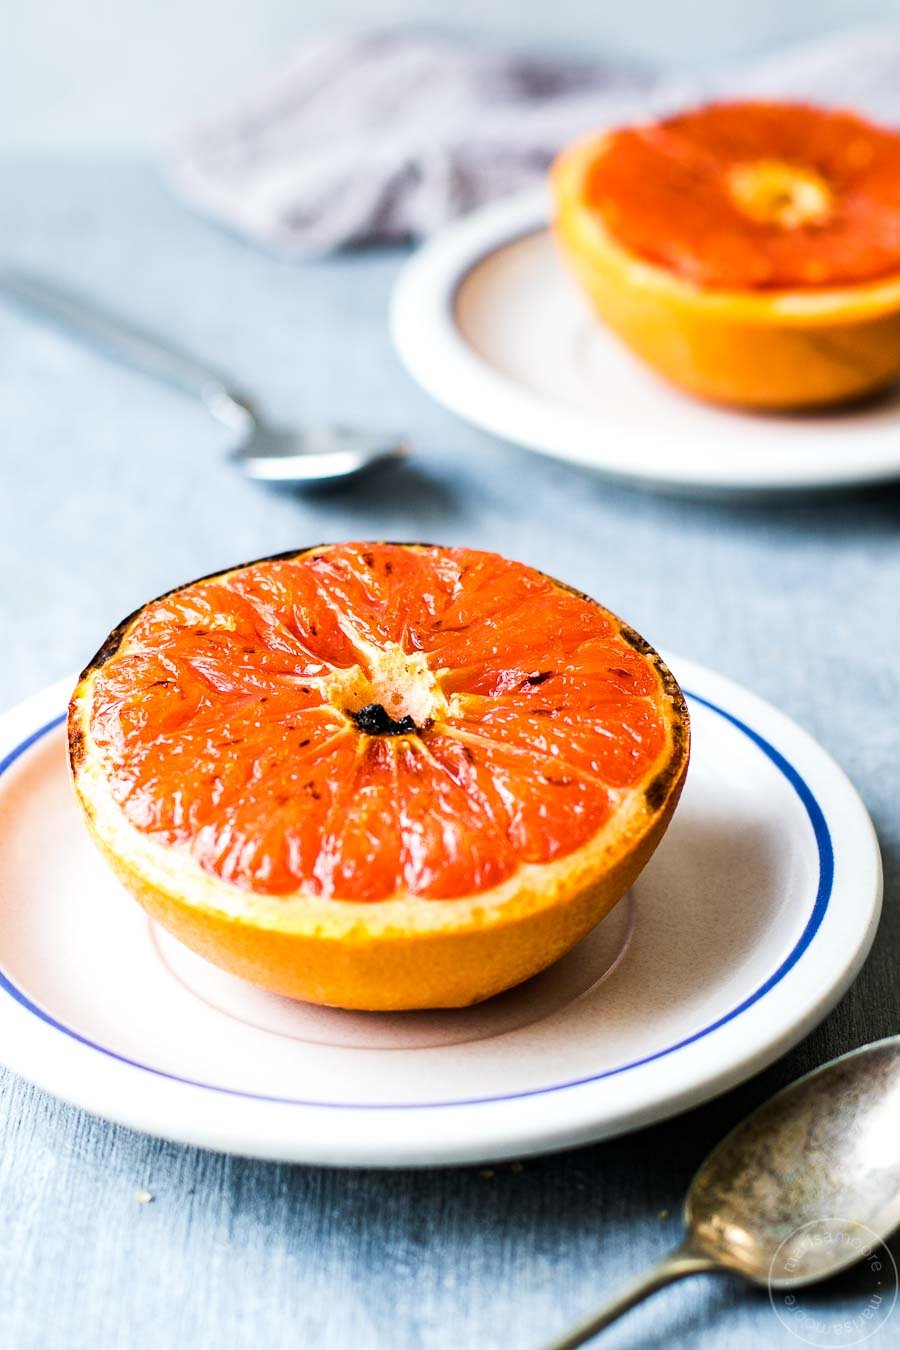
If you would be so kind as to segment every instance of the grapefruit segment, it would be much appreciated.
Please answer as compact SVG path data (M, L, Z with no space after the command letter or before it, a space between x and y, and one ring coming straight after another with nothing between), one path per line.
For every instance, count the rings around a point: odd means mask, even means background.
M572 766L555 762L551 756L538 753L523 754L515 748L477 737L460 736L455 746L451 737L435 748L435 756L476 801L485 801L495 820L501 825L516 860L541 865L566 854L592 838L610 816L610 801L604 786L575 771Z
M687 720L681 693L655 653L604 609L530 568L476 550L347 543L263 561L191 585L149 604L113 634L79 682L69 716L75 784L97 841L118 874L152 914L210 958L277 991L352 1007L450 1006L486 996L547 965L605 913L652 851L675 805L687 762Z
M521 754L526 762L554 761L572 771L588 775L606 787L629 788L644 776L647 764L655 761L665 748L665 731L652 709L634 702L606 701L594 708L536 708L528 712L506 702L488 702L487 706L470 706L466 715L448 719L448 724L470 732L480 741Z

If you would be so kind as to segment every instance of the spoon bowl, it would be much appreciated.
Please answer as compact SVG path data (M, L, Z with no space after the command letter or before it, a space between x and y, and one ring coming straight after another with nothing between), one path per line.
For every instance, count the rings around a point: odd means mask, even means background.
M785 1088L739 1124L709 1155L693 1179L684 1207L685 1237L679 1245L620 1295L544 1350L574 1350L656 1289L693 1273L730 1272L771 1290L794 1289L825 1280L853 1265L869 1251L871 1240L884 1241L900 1224L900 1035L858 1049L831 1061ZM810 1240L810 1229L827 1226L828 1242Z
M401 438L359 428L339 425L292 428L274 427L255 419L248 435L230 453L230 457L250 478L278 482L321 482L355 477L391 462L398 462L409 454L408 446Z
M805 1243L798 1231L827 1219L830 1231L845 1230L848 1238L862 1226L884 1239L900 1224L900 1036L848 1053L800 1079L753 1112L716 1147L695 1175L685 1206L685 1223L693 1244L722 1265L760 1284L784 1288L826 1279L853 1264L860 1254L851 1242L822 1245Z

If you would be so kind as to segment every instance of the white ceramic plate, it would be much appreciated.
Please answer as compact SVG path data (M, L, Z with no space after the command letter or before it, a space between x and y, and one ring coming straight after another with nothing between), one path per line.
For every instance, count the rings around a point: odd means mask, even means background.
M112 877L91 844L71 792L65 759L63 711L69 686L56 685L0 718L0 1056L13 1070L75 1104L138 1129L206 1147L286 1160L339 1165L422 1165L493 1159L582 1144L664 1117L718 1093L764 1066L812 1029L850 984L871 945L881 902L880 858L870 819L851 785L822 749L782 715L746 691L686 661L674 661L694 719L694 752L684 796L666 838L630 895L576 951L530 983L475 1009L385 1016L318 1009L266 994L209 966L152 925Z
M596 321L560 262L548 230L545 198L529 196L483 209L445 230L416 254L401 274L392 300L391 327L397 350L413 377L439 401L468 420L514 443L633 482L689 493L764 493L855 486L900 477L900 393L848 409L792 416L743 413L704 405L661 382Z

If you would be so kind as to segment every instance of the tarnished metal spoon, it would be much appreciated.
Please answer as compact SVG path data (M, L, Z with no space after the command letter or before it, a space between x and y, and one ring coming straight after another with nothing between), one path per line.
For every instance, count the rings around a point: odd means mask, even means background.
M116 361L198 398L213 416L237 434L239 440L230 457L248 477L272 481L313 484L352 478L373 468L406 457L409 448L402 438L373 430L339 425L274 426L263 419L252 402L222 375L174 347L80 295L42 277L16 269L0 268L0 293L55 322Z
M714 1149L694 1177L684 1207L685 1234L682 1242L637 1280L568 1333L546 1345L543 1350L574 1350L654 1291L688 1275L711 1272L733 1273L772 1290L791 1290L826 1279L852 1265L870 1250L870 1239L885 1240L900 1224L900 1035L868 1045L828 1063L786 1088L744 1120Z

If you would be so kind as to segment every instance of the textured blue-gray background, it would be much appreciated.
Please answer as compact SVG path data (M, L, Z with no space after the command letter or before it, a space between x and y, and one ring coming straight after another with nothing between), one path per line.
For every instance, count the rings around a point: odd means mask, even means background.
M900 0L629 0L556 0L358 0L182 0L42 0L2 0L3 40L0 44L0 146L156 148L160 140L218 104L282 59L305 35L326 29L407 23L467 31L502 40L568 49L597 48L680 69L707 70L781 46L852 26L900 21Z
M5 161L0 202L2 253L72 281L238 374L277 415L371 419L409 431L417 448L411 467L341 494L312 498L244 483L222 460L228 438L192 403L112 366L0 303L0 704L7 705L80 665L117 619L155 592L223 565L305 543L350 536L428 539L493 547L540 566L599 596L657 643L714 666L776 702L830 748L863 792L881 836L887 872L886 914L874 953L855 987L820 1030L772 1070L713 1105L627 1139L482 1175L480 1168L431 1173L345 1173L234 1160L153 1141L69 1109L7 1074L0 1077L0 1340L17 1350L235 1350L258 1345L273 1350L529 1350L671 1242L685 1185L709 1145L775 1086L834 1053L897 1029L900 708L900 492L889 489L802 504L728 505L670 500L611 487L574 469L527 455L466 427L433 405L400 370L385 333L385 304L403 254L367 251L302 267L275 261L193 218L171 200L152 170L125 160L44 156ZM605 1338L609 1347L743 1350L764 1337L776 1348L798 1344L776 1321L764 1296L707 1277L661 1293ZM860 1302L854 1275L813 1297L832 1325ZM868 1344L896 1344L896 1325ZM156 1197L139 1205L138 1186Z

